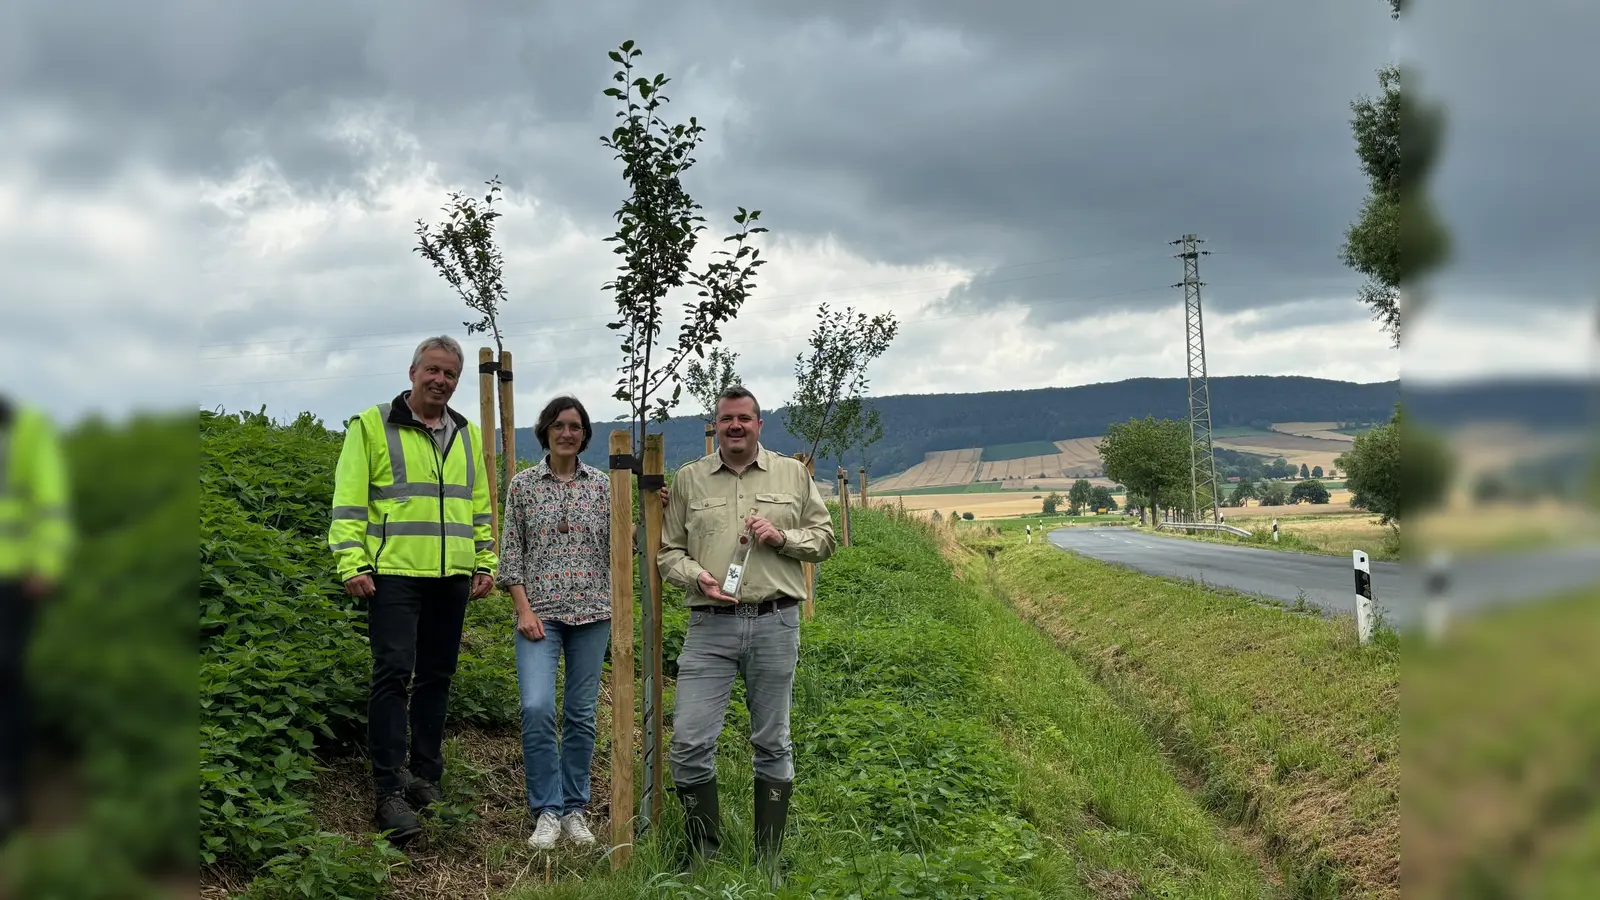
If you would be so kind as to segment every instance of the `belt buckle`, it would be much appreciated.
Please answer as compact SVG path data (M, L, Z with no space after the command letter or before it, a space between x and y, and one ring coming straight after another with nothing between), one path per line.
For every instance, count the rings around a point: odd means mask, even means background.
M734 612L737 617L746 618L753 618L759 616L759 604L753 603L740 602L735 604L734 608Z

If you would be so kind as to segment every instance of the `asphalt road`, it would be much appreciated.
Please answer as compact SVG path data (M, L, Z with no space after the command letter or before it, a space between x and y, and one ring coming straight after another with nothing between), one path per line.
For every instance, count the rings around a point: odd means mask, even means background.
M1307 602L1329 611L1354 615L1354 576L1350 558L1208 543L1153 534L1119 526L1060 528L1047 533L1049 541L1057 547L1159 576L1195 580L1293 604L1303 593ZM1563 549L1456 561L1450 566L1445 596L1453 612L1464 612L1530 599L1581 586L1600 586L1600 546L1588 544ZM1418 622L1427 593L1422 574L1416 567L1377 561L1370 563L1374 601L1384 615L1402 629Z

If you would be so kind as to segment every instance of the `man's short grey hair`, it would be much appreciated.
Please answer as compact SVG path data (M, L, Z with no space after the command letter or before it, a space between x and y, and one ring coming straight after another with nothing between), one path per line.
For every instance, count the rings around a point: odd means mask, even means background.
M755 415L757 420L761 419L760 405L754 394L742 385L734 384L723 389L717 396L716 410L720 416L720 406L723 401L745 398L750 399L755 407Z
M458 360L458 368L464 369L465 359L463 351L459 343L454 339L445 335L440 335L427 338L418 345L413 355L412 366L419 364L423 354L429 350L436 349L444 350L455 355Z

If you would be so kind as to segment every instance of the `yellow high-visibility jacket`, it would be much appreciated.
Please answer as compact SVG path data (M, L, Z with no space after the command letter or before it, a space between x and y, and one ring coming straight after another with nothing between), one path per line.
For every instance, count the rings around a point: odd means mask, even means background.
M453 409L445 409L456 425L443 455L426 427L417 421L406 402L407 390L390 402L376 405L347 421L345 440L336 468L329 541L341 582L361 574L440 577L480 572L493 575L498 563L492 540L490 495L482 466L480 430Z
M34 574L56 582L64 575L74 535L70 519L67 465L52 425L42 412L0 400L0 580L19 580Z

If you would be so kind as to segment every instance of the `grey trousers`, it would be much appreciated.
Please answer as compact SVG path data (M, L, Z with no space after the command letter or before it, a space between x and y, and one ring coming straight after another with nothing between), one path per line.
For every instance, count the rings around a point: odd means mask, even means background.
M704 783L715 776L715 755L736 673L744 678L751 725L754 775L767 781L792 781L794 776L789 717L799 645L800 608L798 604L763 616L745 618L698 609L691 611L689 625L679 658L672 736L668 756L673 781L684 788Z

